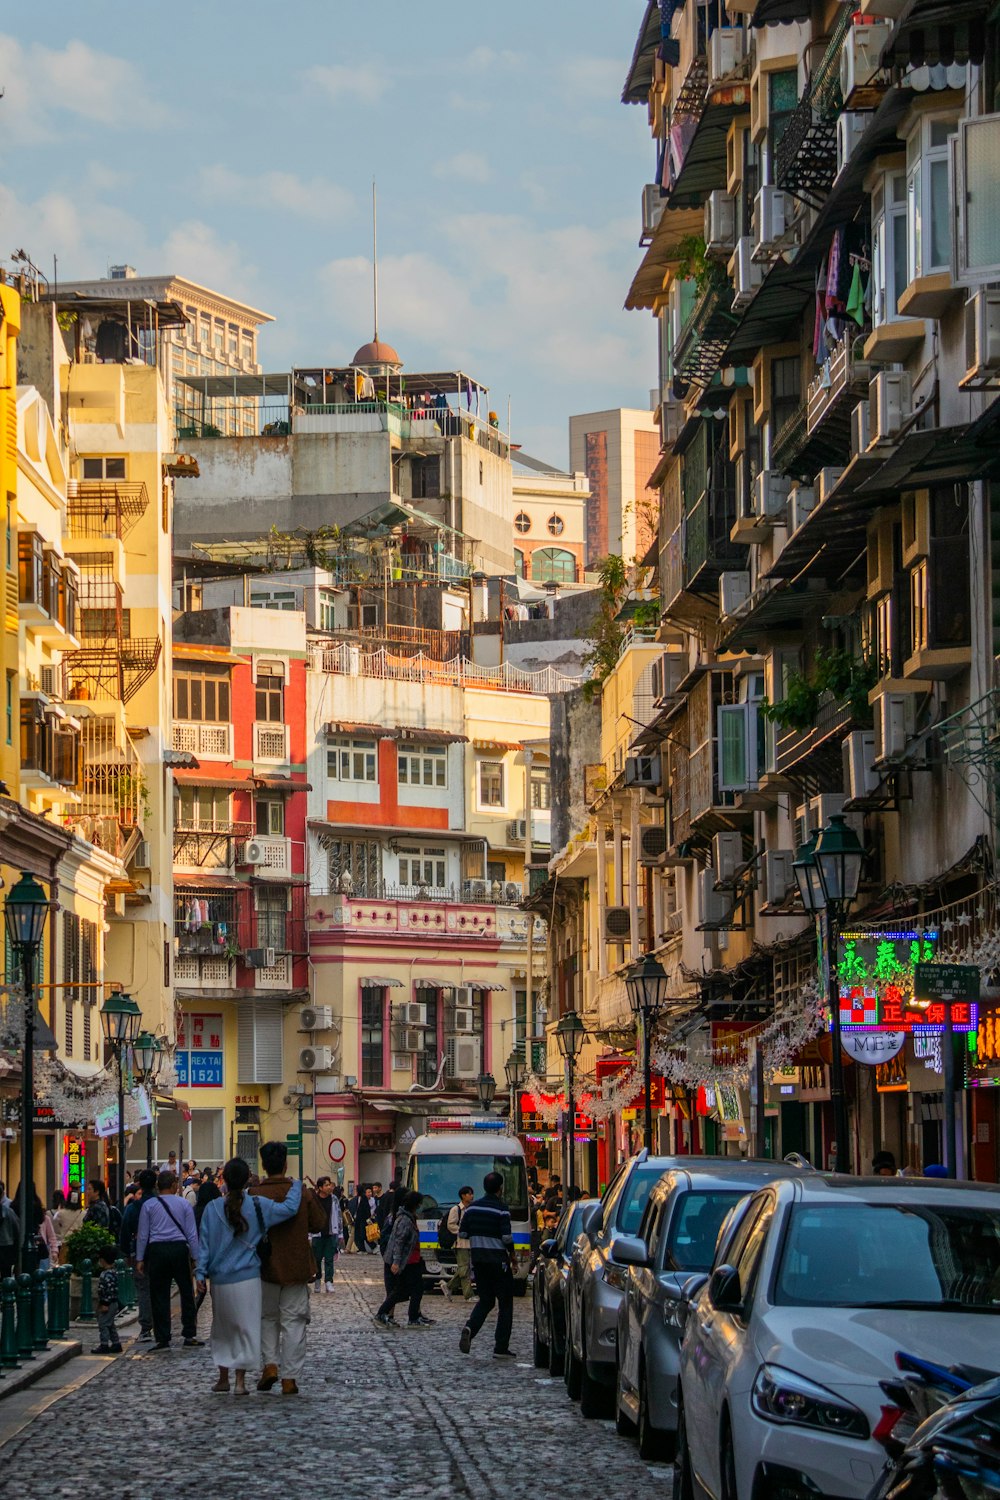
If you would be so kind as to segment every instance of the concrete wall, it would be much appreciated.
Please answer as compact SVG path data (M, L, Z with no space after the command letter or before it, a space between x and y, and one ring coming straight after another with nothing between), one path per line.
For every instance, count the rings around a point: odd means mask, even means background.
M551 845L554 853L564 849L574 835L586 825L588 817L583 798L584 786L584 765L594 762L601 735L601 703L599 697L588 698L583 689L551 698L551 729L550 754L552 799L551 816Z

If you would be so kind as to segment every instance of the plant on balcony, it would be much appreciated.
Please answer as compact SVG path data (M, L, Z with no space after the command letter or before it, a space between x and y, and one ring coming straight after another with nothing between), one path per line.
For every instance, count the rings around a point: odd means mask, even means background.
M144 824L150 813L150 801L148 785L143 774L138 771L122 771L118 778L118 802L122 823L128 823L131 811L134 807L139 813L139 823Z
M795 671L790 674L784 698L773 703L763 699L761 706L762 715L783 729L802 732L812 727L824 697L847 701L853 719L862 723L870 720L871 711L868 702L868 692L877 680L878 674L873 664L842 648L829 651L818 650L814 658L812 676Z
M600 586L600 600L599 611L592 622L587 639L590 647L583 659L585 667L591 668L591 676L583 689L586 699L591 699L599 686L610 674L618 662L626 629L619 615L628 591L627 571L622 556L611 554L604 559L599 568Z
M693 280L699 297L710 286L722 287L728 279L725 267L716 261L708 259L704 237L696 234L690 234L682 238L677 245L678 262L677 274L680 279Z

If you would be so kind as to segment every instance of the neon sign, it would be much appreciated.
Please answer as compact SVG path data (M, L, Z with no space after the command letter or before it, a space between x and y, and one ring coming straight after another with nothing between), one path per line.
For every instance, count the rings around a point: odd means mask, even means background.
M966 1077L967 1086L972 1088L1000 1086L1000 1009L994 1006L987 1006L980 1010L979 1023L975 1031L967 1036Z
M934 963L938 939L937 931L898 931L894 932L846 932L840 935L837 969L841 1031L905 1032L917 1035L941 1032L947 1019L944 1003L918 1003L914 998L914 965ZM978 1024L978 1006L972 1001L951 1004L952 1025L955 1032L974 1032Z
M85 1142L82 1137L66 1133L63 1137L63 1191L68 1194L72 1190L83 1192L87 1175Z

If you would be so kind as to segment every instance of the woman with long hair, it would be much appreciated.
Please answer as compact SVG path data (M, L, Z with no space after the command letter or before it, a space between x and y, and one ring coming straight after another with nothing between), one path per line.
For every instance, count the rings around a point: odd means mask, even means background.
M234 1394L247 1395L246 1370L256 1368L260 1362L261 1304L260 1259L256 1249L271 1227L295 1216L301 1203L302 1183L294 1179L285 1199L280 1203L264 1197L248 1196L246 1190L251 1177L249 1165L240 1157L226 1163L222 1172L227 1194L208 1203L203 1210L199 1233L200 1245L195 1271L199 1295L210 1281L213 1315L211 1341L212 1357L219 1370L214 1392L229 1392L229 1370L235 1374Z
M198 1189L194 1209L196 1224L200 1231L201 1221L205 1210L209 1203L218 1199L223 1195L210 1175L203 1179Z

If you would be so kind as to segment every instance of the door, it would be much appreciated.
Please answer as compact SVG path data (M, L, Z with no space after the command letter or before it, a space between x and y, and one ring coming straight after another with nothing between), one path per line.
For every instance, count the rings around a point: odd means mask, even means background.
M659 1228L665 1208L663 1198L652 1197L647 1205L639 1231L639 1236L645 1243L650 1264L645 1267L632 1267L628 1275L624 1314L627 1324L624 1346L620 1351L623 1386L637 1393L639 1387L639 1373L644 1327L655 1300L657 1283L653 1267L659 1236Z

